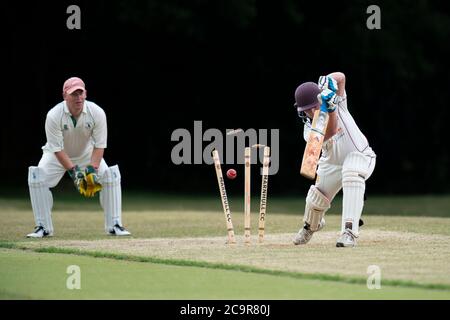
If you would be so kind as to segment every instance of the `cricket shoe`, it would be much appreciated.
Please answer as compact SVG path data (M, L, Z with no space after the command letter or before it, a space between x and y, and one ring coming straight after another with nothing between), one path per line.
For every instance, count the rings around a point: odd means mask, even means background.
M309 242L312 237L312 236L316 231L312 231L309 229L309 225L305 223L305 224L294 237L293 242L296 245L305 244ZM325 220L326 219L322 218L317 231L319 231L325 226Z
M338 239L336 245L336 247L355 247L356 245L356 240L357 236L352 232L352 230L347 228L341 235Z
M27 234L27 237L30 238L42 238L48 236L53 236L47 231L46 231L44 227L40 226L36 226L34 232Z
M117 223L109 233L112 235L119 236L127 236L132 234L123 227L118 224Z

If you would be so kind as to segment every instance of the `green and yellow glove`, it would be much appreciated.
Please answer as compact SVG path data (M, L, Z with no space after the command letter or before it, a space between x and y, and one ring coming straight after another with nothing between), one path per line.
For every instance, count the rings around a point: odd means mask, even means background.
M87 185L84 172L80 169L78 165L75 165L75 166L68 170L68 173L70 177L71 177L78 192L83 195L86 196Z
M92 165L88 165L85 170L85 175L86 187L85 196L88 197L93 197L99 192L102 190L102 186L99 181L100 181L99 177L98 176L97 171Z

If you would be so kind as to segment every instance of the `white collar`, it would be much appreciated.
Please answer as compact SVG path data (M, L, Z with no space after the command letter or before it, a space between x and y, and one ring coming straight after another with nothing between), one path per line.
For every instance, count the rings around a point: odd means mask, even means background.
M64 99L63 104L63 109L65 113L67 113L71 114L68 108L66 101ZM83 107L82 113L87 113L86 106L86 102L85 100Z

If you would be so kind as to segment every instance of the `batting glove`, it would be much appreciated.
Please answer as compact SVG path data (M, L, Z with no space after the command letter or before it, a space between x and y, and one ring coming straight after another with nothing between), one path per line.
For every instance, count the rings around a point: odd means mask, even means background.
M86 190L87 186L84 172L80 169L78 165L76 165L67 171L69 175L72 179L77 190L80 194L85 195Z
M318 93L318 99L321 104L320 106L320 110L326 112L330 113L334 112L337 106L339 98L338 97L335 92L332 91L328 89L324 89L319 95Z
M92 165L88 165L85 170L85 180L87 185L85 195L87 197L93 197L97 194L96 193L101 191L102 190L102 186L99 181L100 180L98 176L97 171Z
M321 76L319 77L318 86L320 90L323 90L328 89L334 92L337 92L338 88L337 81L331 77L329 76Z

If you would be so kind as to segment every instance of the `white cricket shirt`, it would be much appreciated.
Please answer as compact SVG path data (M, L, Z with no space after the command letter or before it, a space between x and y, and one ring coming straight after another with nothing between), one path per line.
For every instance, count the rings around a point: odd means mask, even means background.
M322 150L326 156L327 162L341 165L347 154L356 151L363 153L371 154L372 156L373 151L370 147L367 139L363 133L360 130L352 116L348 110L347 103L347 96L345 92L344 95L338 104L336 110L335 110L337 117L339 131L332 137L323 143ZM307 141L311 128L311 123L309 120L305 125L303 134L305 141Z
M75 124L72 118L67 105L65 101L58 104L49 111L46 118L45 127L47 142L42 148L45 152L53 153L64 150L73 161L92 153L93 148L106 148L107 144L107 124L105 111L93 102L85 100L83 109Z

